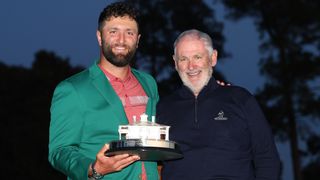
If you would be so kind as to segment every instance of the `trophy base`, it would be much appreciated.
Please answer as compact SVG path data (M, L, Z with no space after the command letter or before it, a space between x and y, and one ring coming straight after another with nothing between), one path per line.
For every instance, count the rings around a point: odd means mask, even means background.
M106 156L112 156L121 154L138 155L142 161L162 161L178 159L183 157L183 156L178 146L175 142L171 141L157 140L149 140L131 139L127 139L129 140L124 140L114 141L110 142L109 147L109 151L108 149L105 153Z

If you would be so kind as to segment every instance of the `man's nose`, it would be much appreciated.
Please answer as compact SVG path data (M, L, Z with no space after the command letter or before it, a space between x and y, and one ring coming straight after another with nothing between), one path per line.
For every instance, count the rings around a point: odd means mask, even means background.
M125 39L125 34L123 33L119 33L118 36L118 42L120 43L124 43Z
M195 65L193 60L191 59L189 59L187 63L188 63L187 66L188 69L190 70L194 69L194 65Z

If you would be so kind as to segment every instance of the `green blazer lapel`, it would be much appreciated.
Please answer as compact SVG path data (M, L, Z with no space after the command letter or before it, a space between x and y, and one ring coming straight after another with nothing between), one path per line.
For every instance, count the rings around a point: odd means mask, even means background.
M119 120L120 124L128 124L128 122L122 103L120 99L116 93L106 77L97 65L98 64L94 64L89 70L90 71L90 75L92 79L92 83L94 86L100 93L110 105L112 107L113 111L116 115L115 117L119 117Z
M133 71L133 73L139 82L143 88L145 92L149 98L152 97L151 89L150 88L145 80L140 76L136 73L134 73L136 71Z

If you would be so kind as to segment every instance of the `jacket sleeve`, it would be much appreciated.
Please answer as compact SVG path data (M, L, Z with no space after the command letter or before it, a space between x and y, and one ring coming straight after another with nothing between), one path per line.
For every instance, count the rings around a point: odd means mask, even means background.
M49 133L49 154L48 159L52 166L56 169L60 171L69 177L73 179L87 179L88 168L90 164L93 160L80 153L79 152L79 146L81 137L82 125L82 115L80 111L79 111L82 107L77 93L71 83L64 81L58 85L54 93L51 106L51 119Z
M278 180L280 177L280 161L279 156L277 151L272 133L268 123L264 116L264 115L257 102L252 95L245 105L245 110L247 115L251 137L252 146L253 152L253 162L255 170L255 174L256 180Z

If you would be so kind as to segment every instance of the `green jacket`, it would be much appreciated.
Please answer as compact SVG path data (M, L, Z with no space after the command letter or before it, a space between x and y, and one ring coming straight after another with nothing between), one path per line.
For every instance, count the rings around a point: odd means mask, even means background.
M89 164L95 160L96 155L105 143L119 139L118 128L119 125L128 124L128 120L120 100L105 75L95 62L93 66L61 82L56 88L53 97L51 107L51 117L49 137L49 154L48 158L53 167L68 176L68 179L79 180L86 180ZM149 98L148 100L146 112L150 117L156 114L155 109L159 98L156 81L151 76L138 70L132 69L131 70L142 86ZM124 179L139 179L141 172L141 162L138 161L120 171L106 175L103 179L113 179L117 180ZM157 163L153 162L144 162L148 178L150 180L158 179Z

